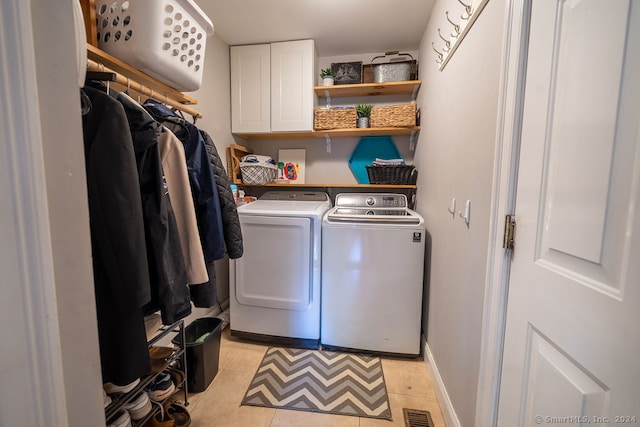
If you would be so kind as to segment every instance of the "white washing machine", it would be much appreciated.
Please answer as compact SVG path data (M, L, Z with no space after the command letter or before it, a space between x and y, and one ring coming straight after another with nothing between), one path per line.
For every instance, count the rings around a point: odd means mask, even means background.
M372 352L416 356L420 354L425 242L424 220L419 214L408 208L406 196L399 194L350 193L336 195L335 206L326 213L323 220L321 344L323 348L339 348Z
M280 344L295 345L301 347L318 348L320 335L321 269L321 228L323 215L331 208L331 202L326 192L274 191L266 193L256 201L238 208L244 243L244 255L230 263L230 329L233 336Z

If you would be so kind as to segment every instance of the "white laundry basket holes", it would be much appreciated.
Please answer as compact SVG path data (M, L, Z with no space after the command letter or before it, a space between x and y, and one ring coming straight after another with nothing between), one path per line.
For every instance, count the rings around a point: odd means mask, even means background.
M99 42L107 43L111 41L115 43L122 39L128 41L132 36L132 29L123 34L123 29L131 24L131 16L125 14L128 10L130 6L130 2L125 0L121 5L116 2L101 4L98 8L97 27L101 30L97 32L97 38Z
M179 90L188 91L199 87L202 76L202 66L204 58L206 38L211 24L207 17L201 14L193 0L95 0L96 8L96 23L99 48Z

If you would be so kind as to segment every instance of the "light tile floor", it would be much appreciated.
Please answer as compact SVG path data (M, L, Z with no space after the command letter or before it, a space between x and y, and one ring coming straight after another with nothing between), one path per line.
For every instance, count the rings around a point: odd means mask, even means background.
M404 426L403 408L428 410L431 414L435 427L445 427L442 415L432 387L428 372L423 360L381 358L385 380L390 401L393 421L351 416L345 416L239 405L269 345L239 340L231 336L227 327L222 333L219 361L219 371L211 384L203 393L189 393L189 410L192 415L192 427L269 427L292 426L319 427L363 427Z

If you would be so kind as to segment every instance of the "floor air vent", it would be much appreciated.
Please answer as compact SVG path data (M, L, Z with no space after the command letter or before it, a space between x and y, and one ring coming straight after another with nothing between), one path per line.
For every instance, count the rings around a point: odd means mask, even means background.
M403 408L404 419L405 423L405 427L434 427L432 419L430 413L427 411L411 409Z

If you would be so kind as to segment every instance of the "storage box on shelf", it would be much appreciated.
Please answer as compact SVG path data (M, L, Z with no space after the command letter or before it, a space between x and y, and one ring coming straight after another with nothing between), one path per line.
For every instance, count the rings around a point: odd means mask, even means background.
M271 157L251 154L242 158L240 164L240 168L242 176L242 182L246 184L268 184L274 181L277 176L277 166Z
M417 170L411 165L369 165L365 166L369 180L371 184L400 185L415 185L417 180Z
M319 108L314 110L314 130L321 130L344 129L355 128L356 126L356 110L353 108L339 108L325 109Z
M384 106L375 106L371 112L371 128L397 127L411 127L416 125L416 104L412 103L407 104Z

